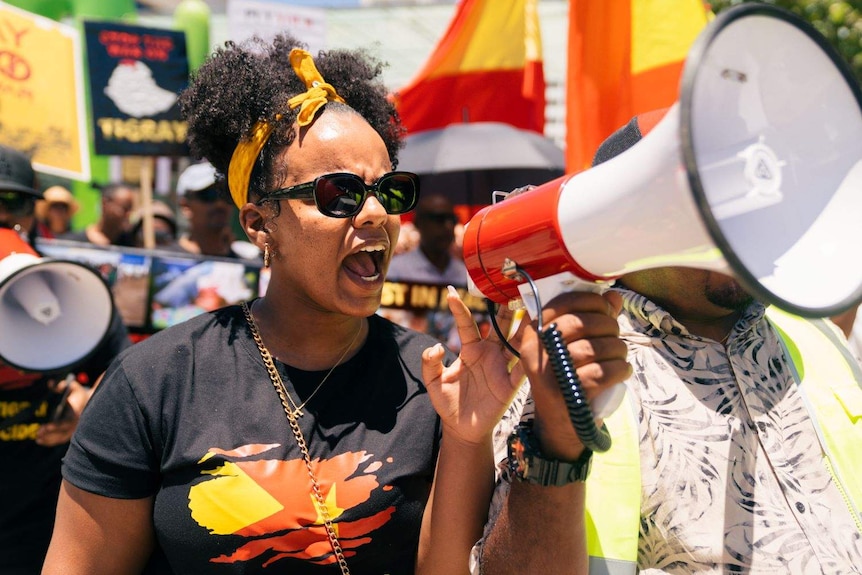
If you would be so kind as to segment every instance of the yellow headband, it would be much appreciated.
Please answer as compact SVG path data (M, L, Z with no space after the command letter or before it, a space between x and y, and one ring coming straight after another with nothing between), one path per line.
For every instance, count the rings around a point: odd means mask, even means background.
M290 62L297 76L305 83L307 91L288 100L288 104L291 109L300 108L297 118L297 122L301 127L310 124L318 110L329 101L345 102L338 94L334 87L326 83L317 69L311 56L307 51L294 48L290 54Z
M311 56L307 51L294 48L290 54L290 62L297 76L305 83L307 91L288 100L288 105L291 109L300 108L297 118L298 126L306 126L312 122L318 110L329 101L345 102L331 85L326 83L317 69ZM228 171L228 184L233 201L239 209L247 202L249 183L254 164L272 132L272 124L265 120L260 120L253 127L249 135L239 142L232 155ZM275 121L282 117L277 114Z

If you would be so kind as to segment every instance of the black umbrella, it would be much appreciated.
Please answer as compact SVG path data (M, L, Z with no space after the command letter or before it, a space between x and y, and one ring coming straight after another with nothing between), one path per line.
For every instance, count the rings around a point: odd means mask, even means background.
M564 175L564 153L552 140L538 133L520 129L505 123L489 122L453 124L441 129L418 132L407 136L405 146L399 154L398 169L415 172L421 176L421 193L442 193L458 204L477 206L491 204L492 191L508 191L529 184L538 185Z

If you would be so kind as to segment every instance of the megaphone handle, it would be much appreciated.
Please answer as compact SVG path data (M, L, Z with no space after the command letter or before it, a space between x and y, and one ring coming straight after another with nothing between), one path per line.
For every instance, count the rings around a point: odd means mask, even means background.
M572 359L567 348L561 332L557 328L556 324L552 323L548 328L543 330L539 333L566 403L572 425L585 447L594 452L606 452L611 446L611 438L605 424L599 429L594 420L592 411L583 390Z
M590 282L583 280L569 272L563 272L536 280L525 270L512 261L509 273L518 275L518 279L524 281L518 288L524 304L531 316L537 319L539 334L547 353L568 409L572 425L584 445L593 452L605 452L611 447L611 438L607 428L603 425L601 430L596 426L594 418L607 416L619 406L625 389L623 384L616 385L613 389L603 392L596 400L596 409L592 409L584 393L573 362L561 334L556 328L556 324L551 324L547 329L543 328L540 311L543 299L547 301L564 292L578 290L600 293L604 292L608 284L604 282Z

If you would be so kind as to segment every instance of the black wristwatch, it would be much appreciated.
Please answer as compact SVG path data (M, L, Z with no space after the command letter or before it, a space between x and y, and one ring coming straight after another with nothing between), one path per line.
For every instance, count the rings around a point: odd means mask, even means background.
M575 461L565 461L543 458L530 424L519 424L508 438L508 466L511 476L519 481L545 486L563 486L573 482L585 482L590 472L592 456L592 451L585 449L581 456Z

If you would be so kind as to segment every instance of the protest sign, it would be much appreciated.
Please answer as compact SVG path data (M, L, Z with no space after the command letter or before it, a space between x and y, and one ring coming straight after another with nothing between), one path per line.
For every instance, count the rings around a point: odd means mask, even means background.
M182 118L178 105L178 95L187 86L189 72L184 32L144 27L101 21L88 21L84 24L90 84L95 153L108 155L169 156L189 156L186 142L187 124Z
M90 180L90 167L84 103L79 34L74 28L34 14L0 3L0 143L17 149L31 156L35 170L67 178L85 181Z

